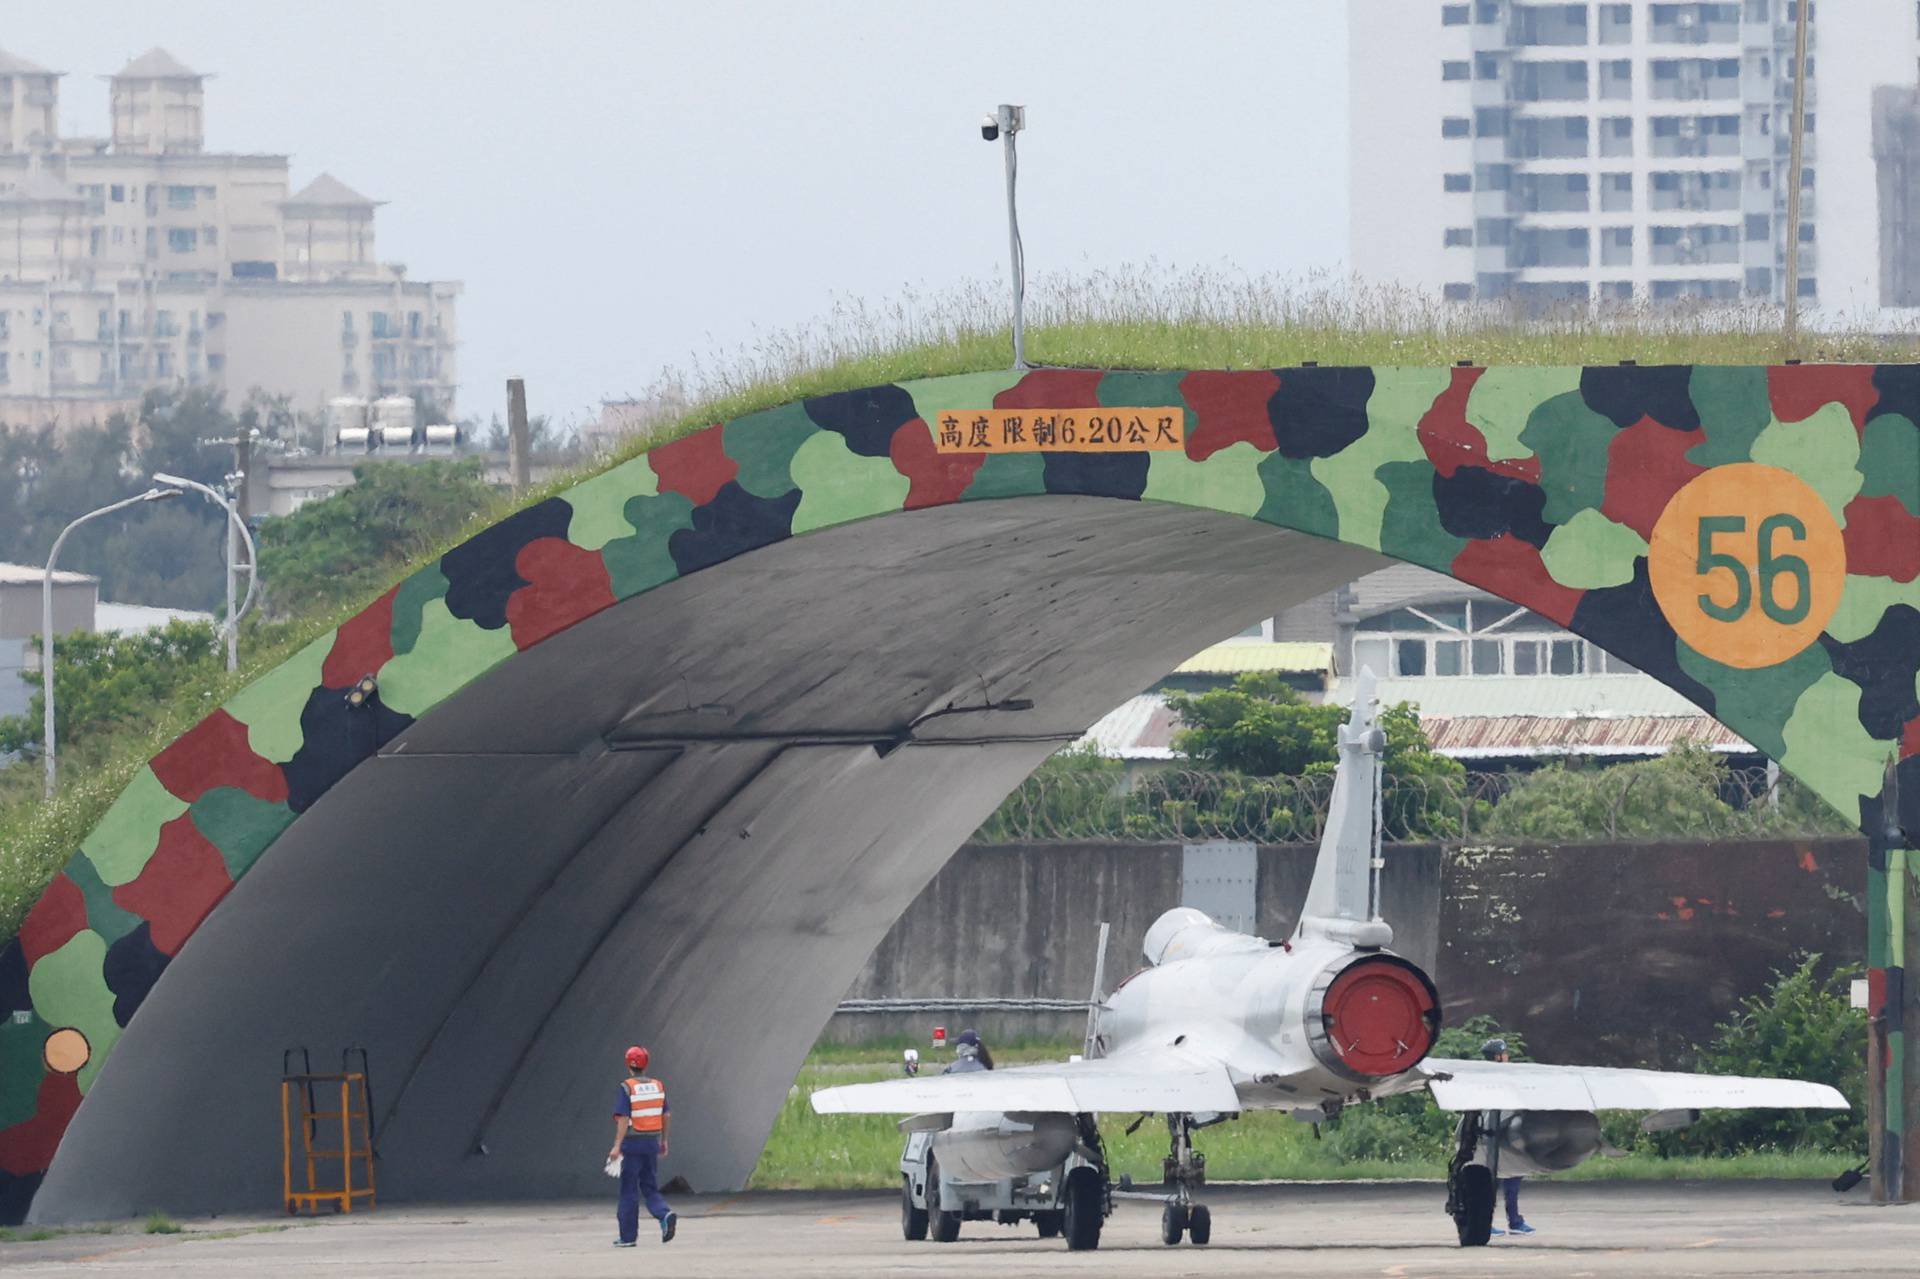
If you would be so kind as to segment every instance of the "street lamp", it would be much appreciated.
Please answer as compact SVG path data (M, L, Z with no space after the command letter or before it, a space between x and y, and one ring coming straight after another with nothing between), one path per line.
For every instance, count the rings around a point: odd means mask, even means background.
M1016 203L1017 167L1016 135L1026 127L1024 105L1000 104L994 114L986 116L981 123L981 135L987 141L1002 140L1005 165L1013 302L1013 338L1014 368L1028 368L1024 355L1024 249L1018 226Z
M229 671L237 670L237 639L239 622L253 603L257 589L256 554L252 536L231 501L211 486L189 479L164 473L156 473L152 478L156 484L197 491L221 507L228 517L225 560L227 667ZM236 581L236 532L246 545L247 592L237 611L235 607Z
M178 487L154 487L141 494L111 504L82 515L67 525L57 537L48 555L43 577L43 597L41 647L41 664L43 688L45 797L52 798L56 788L56 753L53 594L52 590L56 562L62 545L71 532L85 522L136 504L168 499L182 495Z

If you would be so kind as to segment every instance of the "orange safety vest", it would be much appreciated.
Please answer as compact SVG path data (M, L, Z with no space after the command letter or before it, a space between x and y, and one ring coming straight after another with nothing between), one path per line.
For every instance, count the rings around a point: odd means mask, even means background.
M664 1085L659 1081L651 1078L639 1079L630 1078L621 1082L629 1100L629 1120L631 1130L638 1135L658 1135L663 1132L666 1103Z

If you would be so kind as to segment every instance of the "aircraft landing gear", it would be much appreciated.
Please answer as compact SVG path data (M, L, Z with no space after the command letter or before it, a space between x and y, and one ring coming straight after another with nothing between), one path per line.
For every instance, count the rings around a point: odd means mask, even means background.
M1205 1156L1192 1148L1192 1134L1197 1126L1191 1114L1168 1114L1170 1153L1163 1162L1163 1183L1173 1188L1162 1209L1161 1236L1164 1243L1171 1246L1179 1243L1184 1234L1196 1246L1209 1243L1211 1230L1210 1211L1205 1205L1194 1202L1195 1192L1205 1184Z
M1456 1135L1456 1150L1449 1166L1447 1211L1454 1221L1460 1246L1484 1246L1490 1241L1496 1192L1494 1169L1475 1161L1482 1134L1481 1115L1477 1112L1464 1112L1461 1117Z

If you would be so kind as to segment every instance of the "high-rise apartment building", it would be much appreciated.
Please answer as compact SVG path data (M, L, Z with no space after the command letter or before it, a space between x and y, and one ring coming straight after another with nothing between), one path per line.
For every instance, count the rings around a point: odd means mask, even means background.
M290 397L295 409L315 410L335 395L414 394L452 411L456 388L455 283L415 281L375 256L375 203L325 173L291 194L287 156L208 152L204 144L204 77L158 48L133 61L110 79L111 138L62 137L58 119L60 74L0 51L0 424L93 421L132 404L148 389L200 385L224 388L237 397L255 388Z
M1797 0L1736 0L1720 3L1532 3L1519 0L1351 0L1351 261L1360 277L1411 285L1456 301L1512 299L1526 303L1779 299L1784 287ZM1802 302L1838 311L1920 304L1919 141L1914 87L1920 76L1920 5L1913 0L1810 0L1799 265Z

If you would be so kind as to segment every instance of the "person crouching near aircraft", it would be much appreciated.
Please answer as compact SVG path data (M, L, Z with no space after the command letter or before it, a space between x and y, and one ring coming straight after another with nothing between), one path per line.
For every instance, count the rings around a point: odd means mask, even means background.
M658 1159L667 1155L670 1114L663 1083L647 1075L651 1055L645 1047L633 1046L624 1054L629 1076L620 1082L615 1112L615 1143L607 1159L620 1161L620 1195L617 1212L619 1234L614 1247L637 1246L638 1208L642 1197L659 1224L662 1243L673 1240L678 1219L658 1190Z
M955 1040L956 1059L944 1069L942 1073L961 1073L994 1069L994 1064L989 1051L973 1029L963 1030Z
M1509 1233L1522 1235L1534 1233L1534 1228L1524 1220L1519 1207L1520 1186L1523 1179L1520 1175L1502 1178L1506 1218L1508 1223L1507 1229L1492 1228L1490 1234L1497 1235ZM1482 1055L1489 1061L1505 1063L1512 1059L1508 1047L1503 1039L1495 1038L1487 1041L1481 1046Z

